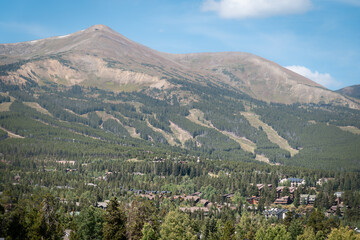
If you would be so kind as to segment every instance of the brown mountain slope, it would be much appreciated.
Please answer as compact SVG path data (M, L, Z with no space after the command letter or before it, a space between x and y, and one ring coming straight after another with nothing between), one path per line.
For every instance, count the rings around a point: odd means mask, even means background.
M336 92L355 98L360 99L360 85L352 85L354 86L350 86L337 90Z
M130 91L150 87L165 89L175 87L167 80L172 78L201 83L210 82L219 87L244 92L251 96L268 102L291 103L297 102L306 103L312 102L317 103L322 102L349 106L353 108L358 108L359 104L354 102L315 83L272 62L252 54L235 52L184 54L183 55L162 53L151 49L128 39L104 25L96 25L87 29L72 34L28 42L0 45L0 79L5 82L19 84L23 84L31 79L41 85L51 82L70 86L76 84L87 86L94 86L115 91Z
M353 108L357 108L359 103L354 103L346 98L337 94L314 82L275 63L260 57L248 53L234 52L224 52L222 53L203 53L176 55L168 55L173 59L183 65L190 67L192 71L200 72L209 78L214 79L246 93L255 98L270 102L274 102L290 104L295 102L310 103L317 103L321 102L328 103L332 103L342 105L347 105Z
M79 84L87 86L96 86L102 88L108 88L114 90L123 90L123 87L131 85L133 88L145 86L151 86L160 87L166 85L165 81L161 80L162 77L171 77L172 75L185 74L181 72L181 65L163 57L156 51L134 42L117 33L106 26L102 25L96 25L85 30L68 35L33 41L13 44L6 44L0 45L0 54L1 64L7 64L16 62L22 60L27 60L20 68L7 74L1 78L3 81L20 84L25 82L30 78L41 84L47 81L68 85Z

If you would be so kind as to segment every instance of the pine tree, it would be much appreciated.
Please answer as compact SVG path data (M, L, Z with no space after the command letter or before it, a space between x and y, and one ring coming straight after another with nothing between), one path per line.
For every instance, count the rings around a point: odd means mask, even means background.
M298 240L316 240L316 237L314 231L312 227L306 227L303 234L298 236L297 239Z
M227 221L224 226L223 230L223 234L222 235L221 240L229 240L234 239L234 235L235 231L233 224L232 225L231 221Z
M188 240L197 239L196 233L195 232L191 225L190 217L186 214L178 211L170 211L166 216L164 221L160 228L160 232L161 238L159 239L165 240L169 239L176 240Z
M299 235L303 234L304 228L303 229L303 224L297 219L296 219L292 221L288 229L288 231L290 234L292 240L296 240Z
M41 226L40 227L40 235L46 239L61 239L63 234L63 230L62 227L58 221L58 217L56 213L57 209L56 208L55 201L54 197L50 195L46 195L43 200L41 204L40 215Z
M339 229L332 229L331 233L328 236L328 240L340 240L338 239L345 240L359 240L360 238L360 236L355 233L354 231L344 227L340 227Z
M217 222L215 218L213 217L208 217L210 218L206 218L203 231L202 232L203 237L206 239L211 239L211 236L215 235L217 232Z
M4 216L3 220L4 226L1 226L4 228L2 234L6 235L7 236L11 238L9 239L23 239L27 238L27 233L25 219L25 211L19 207L16 207L15 210Z
M143 228L142 231L142 236L141 240L154 240L158 239L158 238L157 234L158 235L154 229L149 223L145 223Z
M90 206L91 207L84 208L80 213L77 220L77 229L76 234L72 237L76 238L83 239L101 239L103 234L102 232L103 228L103 210Z
M292 211L288 211L287 213L286 211L286 215L284 219L284 224L288 230L289 226L290 227L292 220L293 222L294 216L293 218L294 213Z
M295 191L295 195L294 202L293 203L296 208L299 207L300 203L300 194L299 190L297 190Z
M116 198L112 198L114 199L111 199L108 205L105 216L105 222L103 230L104 239L112 240L115 239L123 240L127 239L126 236L126 217L124 212L121 208L121 207Z
M154 203L148 200L143 201L137 200L136 200L132 202L128 211L127 218L127 235L130 240L134 240L141 239L142 234L142 230L145 223L151 223L154 228L158 223L156 216L156 209Z

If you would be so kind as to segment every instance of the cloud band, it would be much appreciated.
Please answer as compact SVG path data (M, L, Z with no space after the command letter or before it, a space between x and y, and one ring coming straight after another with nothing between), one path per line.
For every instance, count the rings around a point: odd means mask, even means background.
M261 18L279 15L300 14L306 12L311 8L311 4L310 0L221 0L217 1L213 0L206 0L203 2L202 9L204 11L212 11L218 13L219 16L223 18L233 19L256 18Z
M320 73L317 71L314 72L307 68L303 66L298 66L294 65L296 66L288 66L284 67L286 68L309 79L310 79L328 88L338 87L342 85L341 83L337 81L328 73Z

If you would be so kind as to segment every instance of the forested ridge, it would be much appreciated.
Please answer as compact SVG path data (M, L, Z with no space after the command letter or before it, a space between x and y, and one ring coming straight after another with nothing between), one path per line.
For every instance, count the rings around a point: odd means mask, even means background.
M209 85L205 86L173 79L179 85L178 89L162 90L148 88L137 92L112 92L90 87L28 84L20 87L1 83L0 111L0 193L0 235L10 239L60 239L67 232L71 239L322 239L355 239L359 237L353 229L360 226L360 198L359 153L360 135L340 128L348 126L359 127L360 111L331 105L299 104L288 105L267 103L253 99L247 95ZM299 153L292 156L288 150L273 142L263 128L254 126L242 113L256 114L263 123L271 127ZM287 210L285 218L268 217L265 212L275 208ZM301 178L305 183L293 189L290 182L280 182L287 178ZM316 200L311 204L304 204L300 195L316 195ZM290 201L283 205L276 204L276 199L288 196ZM255 148L252 152L240 146L242 140ZM258 154L268 159L268 163L257 161ZM193 99L183 92L191 92ZM341 197L336 197L340 191Z

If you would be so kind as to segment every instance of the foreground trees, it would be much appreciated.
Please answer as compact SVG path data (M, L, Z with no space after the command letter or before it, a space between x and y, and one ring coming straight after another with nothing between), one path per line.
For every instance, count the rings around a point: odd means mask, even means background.
M179 240L192 239L227 240L237 239L266 240L360 240L360 235L353 230L345 227L330 226L333 222L323 216L319 210L315 210L307 215L299 218L290 218L283 220L265 220L263 216L244 211L240 216L235 212L229 212L225 210L218 212L209 212L208 217L200 213L187 213L176 210L171 210L166 213L165 209L159 211L155 204L149 200L135 199L128 203L120 202L115 198L109 201L107 211L91 206L83 208L78 216L67 216L59 207L57 200L50 195L45 195L42 200L38 198L29 199L16 206L13 210L5 212L5 208L1 208L0 217L1 223L0 236L4 236L8 239L62 239L65 228L71 229L70 239L137 239L145 240L170 239ZM173 206L168 206L172 209L177 209Z
M195 232L192 226L191 221L188 215L180 212L178 211L170 211L165 218L164 222L163 223L160 228L160 230L161 240L173 239L174 240L193 240L197 239L196 233Z
M103 210L90 206L81 211L79 216L76 222L77 222L77 226L76 233L74 236L75 239L101 239L103 236L103 225L104 221L103 214Z
M50 195L45 195L41 203L39 198L23 201L19 204L11 211L1 213L0 220L2 219L0 231L1 236L7 236L7 239L62 239L64 228L62 224L58 221L59 217L58 210L58 204L55 198Z
M130 205L130 207L127 212L127 224L126 226L128 239L132 240L136 240L141 239L143 234L142 232L144 228L144 224L148 224L146 234L151 229L155 231L158 229L157 211L154 203L148 200L134 200Z
M340 227L339 229L333 229L329 235L328 238L328 240L358 240L360 239L360 235L355 233L354 231L344 227Z
M286 229L284 225L278 225L274 227L271 226L269 227L265 230L265 229L261 227L256 233L256 235L255 239L258 240L290 240L291 238L291 237L290 233L286 231Z
M126 216L124 211L120 204L118 202L116 198L112 198L114 199L111 199L105 214L105 222L103 230L103 233L104 239L116 239L123 240L127 239L126 234Z

